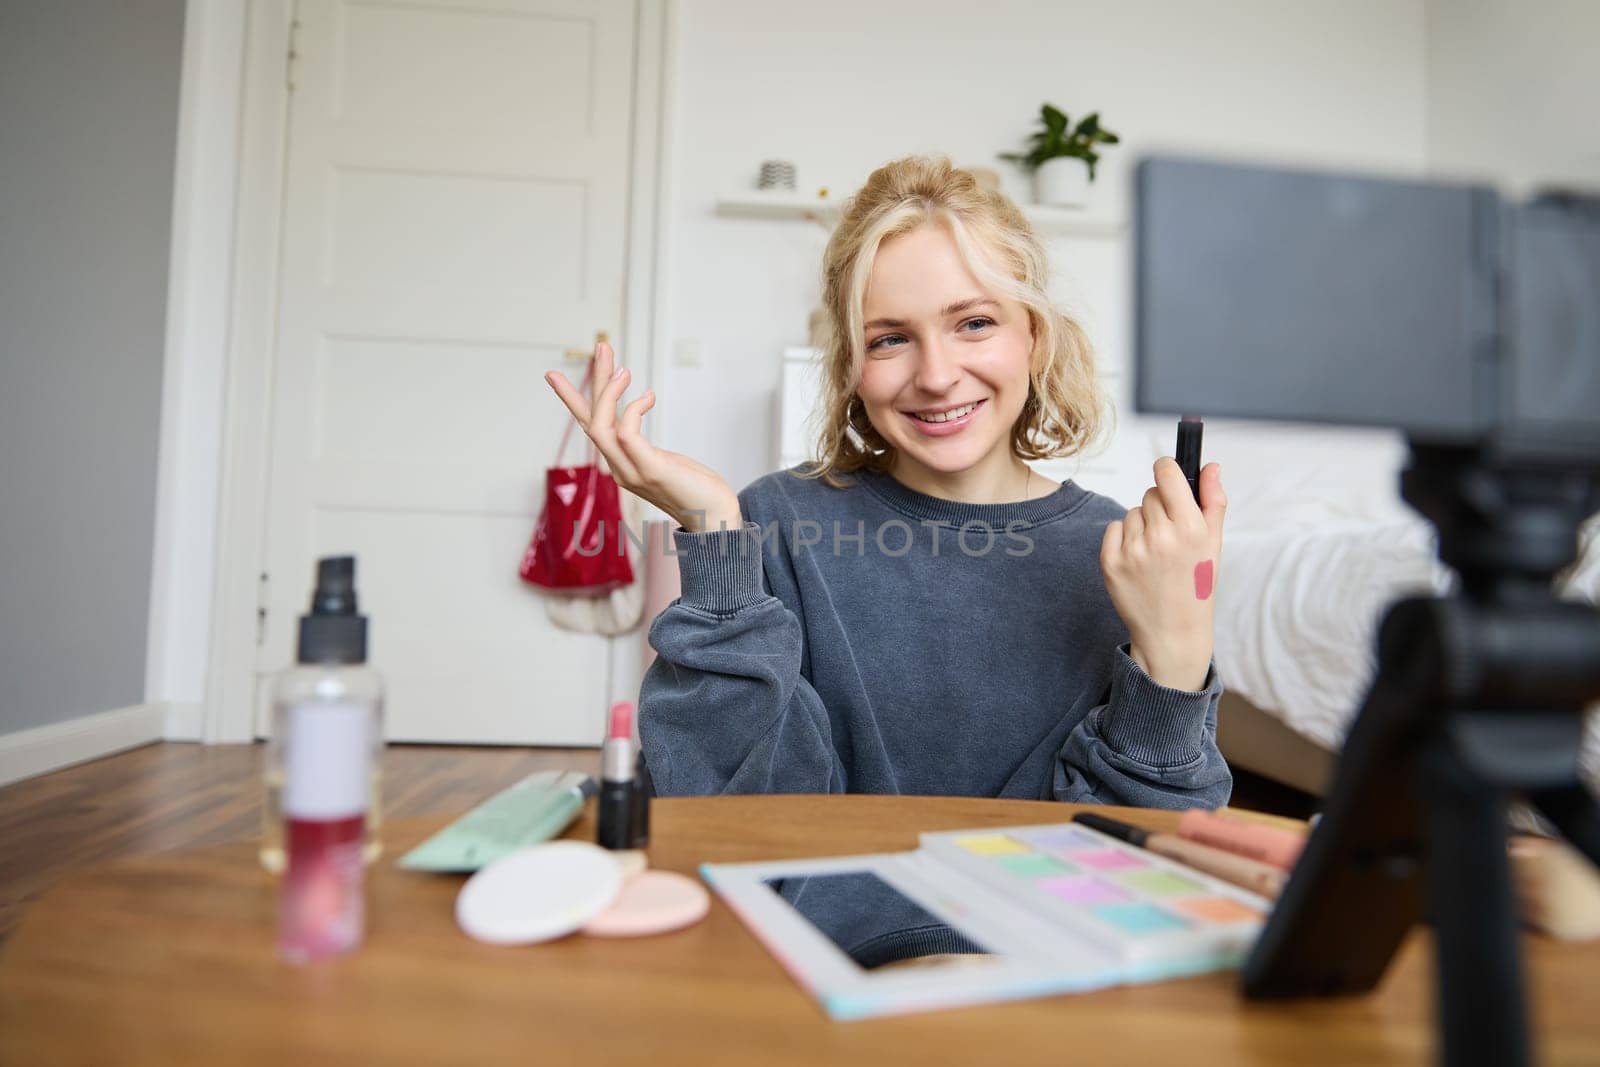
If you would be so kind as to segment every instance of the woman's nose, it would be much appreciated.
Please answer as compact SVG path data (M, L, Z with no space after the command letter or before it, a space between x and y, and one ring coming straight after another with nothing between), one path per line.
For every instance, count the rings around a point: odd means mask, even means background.
M922 392L933 395L945 394L960 381L961 370L957 356L942 340L934 340L922 346L914 378L914 384Z

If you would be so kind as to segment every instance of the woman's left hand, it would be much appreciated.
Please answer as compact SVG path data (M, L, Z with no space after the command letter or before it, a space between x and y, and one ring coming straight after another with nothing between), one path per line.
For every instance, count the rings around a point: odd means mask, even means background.
M1213 653L1214 594L1219 569L1224 517L1227 504L1217 463L1208 464L1200 473L1198 506L1177 461L1165 456L1154 465L1156 485L1146 493L1140 505L1106 527L1100 559L1107 589L1131 637L1130 655L1159 685L1194 692L1204 687Z

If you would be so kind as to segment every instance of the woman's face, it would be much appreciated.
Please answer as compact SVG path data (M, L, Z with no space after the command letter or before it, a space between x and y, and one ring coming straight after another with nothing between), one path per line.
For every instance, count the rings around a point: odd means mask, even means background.
M1024 305L986 291L965 265L951 236L943 226L925 225L880 245L864 296L865 356L858 392L873 427L897 452L896 473L927 484L948 483L953 475L1004 477L1012 469L1011 432L1027 399L1033 338L1031 324Z

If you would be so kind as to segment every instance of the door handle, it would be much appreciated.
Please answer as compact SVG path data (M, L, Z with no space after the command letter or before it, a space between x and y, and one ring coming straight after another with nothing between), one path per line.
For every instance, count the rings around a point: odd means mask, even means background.
M564 351L564 358L569 361L580 362L593 357L593 348L586 349L570 348ZM594 339L596 344L608 341L608 332L604 330L598 330Z

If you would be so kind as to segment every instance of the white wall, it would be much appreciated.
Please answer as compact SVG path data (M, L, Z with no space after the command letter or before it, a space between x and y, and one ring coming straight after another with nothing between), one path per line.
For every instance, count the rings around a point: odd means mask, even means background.
M1127 164L1143 149L1155 147L1417 174L1425 161L1424 13L1421 0L1324 0L1287 4L1272 0L1142 0L1131 2L992 0L978 12L968 4L819 0L805 5L752 4L735 0L683 0L679 6L669 331L701 343L703 366L667 366L654 428L657 438L716 467L737 489L769 469L772 408L782 346L805 341L805 318L817 299L824 231L814 224L716 217L716 195L750 186L760 159L785 158L797 163L801 188L849 193L875 166L906 152L939 152L961 163L1001 167L1013 195L1026 194L1023 179L994 156L1019 147L1044 99L1073 114L1096 108L1125 142L1101 164L1102 208L1122 212ZM1055 242L1061 292L1084 312L1112 374L1126 361L1127 264L1123 240ZM1301 444L1306 477L1347 481L1362 491L1392 496L1395 449L1387 436L1335 434ZM1265 480L1295 434L1211 426L1207 454L1225 461L1236 505L1246 484ZM1310 470L1329 454L1328 440L1356 453L1351 475ZM1149 453L1125 415L1122 452Z
M1427 155L1430 169L1437 174L1488 179L1513 192L1525 194L1541 184L1569 183L1600 192L1600 3L1589 0L1428 0L1426 8Z

